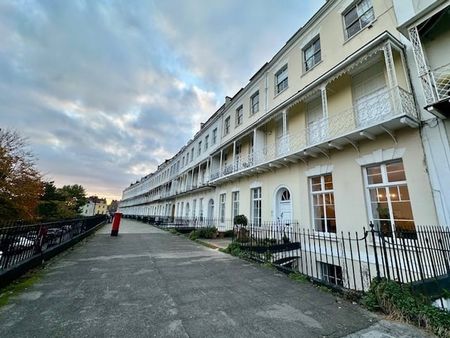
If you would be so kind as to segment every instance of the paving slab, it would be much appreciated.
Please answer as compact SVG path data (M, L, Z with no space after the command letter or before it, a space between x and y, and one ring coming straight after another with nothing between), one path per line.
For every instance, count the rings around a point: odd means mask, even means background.
M42 278L35 284L11 300L8 305L0 308L0 337L256 337L396 337L401 330L408 329L409 337L421 337L426 335L421 331L399 323L391 327L357 305L342 300L307 283L297 283L279 272L247 262L145 224L123 219L118 237L110 237L110 225L106 226L72 250L56 258L46 267Z

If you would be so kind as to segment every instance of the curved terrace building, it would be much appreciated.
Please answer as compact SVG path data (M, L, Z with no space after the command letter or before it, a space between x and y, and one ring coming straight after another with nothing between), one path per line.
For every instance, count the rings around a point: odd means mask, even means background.
M177 154L160 165L157 169L123 191L120 210L125 216L150 217L208 223L223 231L229 229L234 215L244 214L254 226L269 221L287 224L295 220L300 226L315 232L331 234L358 230L372 222L383 231L404 229L414 231L416 225L439 224L421 139L421 122L424 108L415 102L407 60L406 45L411 42L399 31L393 1L363 0L331 0L326 2L250 80L248 84L232 97L227 97L224 103L202 126L196 134Z

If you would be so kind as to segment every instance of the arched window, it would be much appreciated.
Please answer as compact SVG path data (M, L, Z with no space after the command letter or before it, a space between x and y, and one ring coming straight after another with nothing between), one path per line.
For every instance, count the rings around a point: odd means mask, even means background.
M282 192L281 197L281 201L290 201L291 197L290 196L290 192L286 189L285 188Z

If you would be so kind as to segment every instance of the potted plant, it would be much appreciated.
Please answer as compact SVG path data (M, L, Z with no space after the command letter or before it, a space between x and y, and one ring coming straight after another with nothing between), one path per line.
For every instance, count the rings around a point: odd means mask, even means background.
M234 218L234 226L236 231L237 239L238 241L243 242L247 242L248 240L248 231L246 228L248 221L247 217L244 215L236 215Z

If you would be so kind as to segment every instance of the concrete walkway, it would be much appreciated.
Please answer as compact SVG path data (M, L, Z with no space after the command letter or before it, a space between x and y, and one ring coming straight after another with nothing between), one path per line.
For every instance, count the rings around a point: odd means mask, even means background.
M258 266L205 247L181 236L176 236L145 224L124 220L118 237L109 237L109 226L105 227L74 249L53 260L46 268L43 278L0 309L0 337L325 337L340 337L352 334L351 337L422 337L423 333L409 326L382 321L357 306L341 300L326 292L322 292L308 283L298 283L273 270Z

